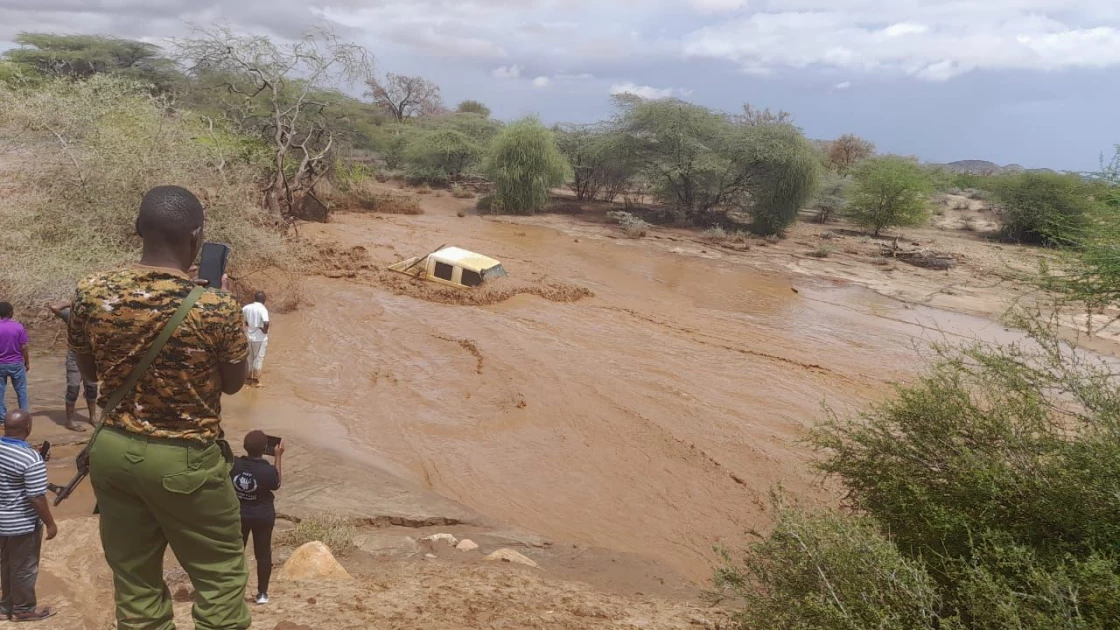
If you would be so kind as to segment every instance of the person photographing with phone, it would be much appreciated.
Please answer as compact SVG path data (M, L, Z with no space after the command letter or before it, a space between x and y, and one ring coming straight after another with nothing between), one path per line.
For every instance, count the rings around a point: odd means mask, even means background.
M254 601L260 605L269 604L268 588L272 569L271 540L276 518L273 493L281 487L282 456L284 449L282 442L276 443L273 450L275 467L263 458L270 446L270 437L261 431L255 430L248 433L243 441L246 455L235 460L231 474L231 478L241 506L241 526L243 542L247 543L250 533L253 538L254 554L257 562L258 592Z
M216 288L204 288L188 272L203 246L204 210L196 195L178 186L159 186L144 194L135 225L144 246L139 264L90 276L78 284L68 322L68 338L83 378L102 385L99 401L102 421L86 450L86 466L100 511L100 535L105 558L113 573L118 628L122 630L169 630L175 627L172 600L163 576L163 558L169 545L195 587L194 619L197 630L245 630L252 622L243 596L248 575L240 529L239 504L228 474L234 457L222 437L221 396L238 393L246 378L248 349L240 308L233 296Z

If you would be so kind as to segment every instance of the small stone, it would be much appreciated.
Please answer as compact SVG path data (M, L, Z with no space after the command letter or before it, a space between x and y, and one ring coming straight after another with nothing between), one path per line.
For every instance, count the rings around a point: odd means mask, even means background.
M504 548L496 551L487 556L486 559L492 561L501 561L520 564L536 568L539 564L518 552L508 548Z
M471 540L469 539L462 539L456 547L459 551L467 552L474 551L479 549L479 545Z
M461 211L460 210L457 214L457 215L459 218L463 218L466 216L465 212Z
M347 580L352 579L348 573L336 560L328 547L320 541L313 541L298 548L278 572L277 579L283 581L340 580Z
M307 598L306 603L309 605L316 605L318 600L314 597L311 597Z
M438 555L437 557L436 555L431 553L427 553L426 555L425 553L425 558L431 560L438 559Z
M423 538L422 540L434 543L443 543L454 548L459 543L458 539L453 535L445 533L439 533Z

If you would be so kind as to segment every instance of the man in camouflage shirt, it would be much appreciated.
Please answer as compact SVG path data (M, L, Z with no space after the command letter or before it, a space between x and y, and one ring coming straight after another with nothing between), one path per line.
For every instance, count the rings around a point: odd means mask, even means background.
M173 630L172 603L163 579L163 556L168 543L197 589L193 614L198 630L231 630L249 628L250 618L243 596L247 578L239 520L239 504L229 477L229 465L219 445L221 394L236 394L244 384L248 349L240 308L232 296L216 289L206 290L133 389L103 419L104 426L90 447L90 476L101 513L100 528L105 557L114 573L118 629ZM202 244L203 209L196 197L184 188L166 186L153 189L142 200L136 226L144 242L141 264L126 269L93 275L79 283L68 327L69 342L85 378L101 382L101 406L120 387L195 285L187 273Z

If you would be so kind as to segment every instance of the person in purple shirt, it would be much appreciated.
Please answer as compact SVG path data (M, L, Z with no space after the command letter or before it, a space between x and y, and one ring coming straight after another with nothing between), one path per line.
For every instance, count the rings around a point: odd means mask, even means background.
M0 419L7 418L7 408L5 401L8 380L11 380L16 393L19 409L28 410L27 373L30 369L28 349L28 337L24 326L13 319L14 309L9 302L0 302Z

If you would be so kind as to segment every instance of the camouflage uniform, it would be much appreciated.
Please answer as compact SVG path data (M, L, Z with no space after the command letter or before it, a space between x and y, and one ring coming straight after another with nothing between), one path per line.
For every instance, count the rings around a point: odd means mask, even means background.
M114 573L118 629L166 630L174 628L172 603L162 577L163 556L168 543L193 582L197 593L193 613L197 629L247 629L251 620L243 597L247 574L240 531L239 504L229 478L229 466L216 442L220 431L221 364L245 361L248 352L240 307L229 294L212 290L205 292L138 383L103 420L107 429L99 433L90 451L90 475L101 513L101 536L106 559ZM186 275L174 270L139 266L89 277L78 285L68 329L69 345L75 352L94 356L101 381L101 406L119 388L194 285Z

